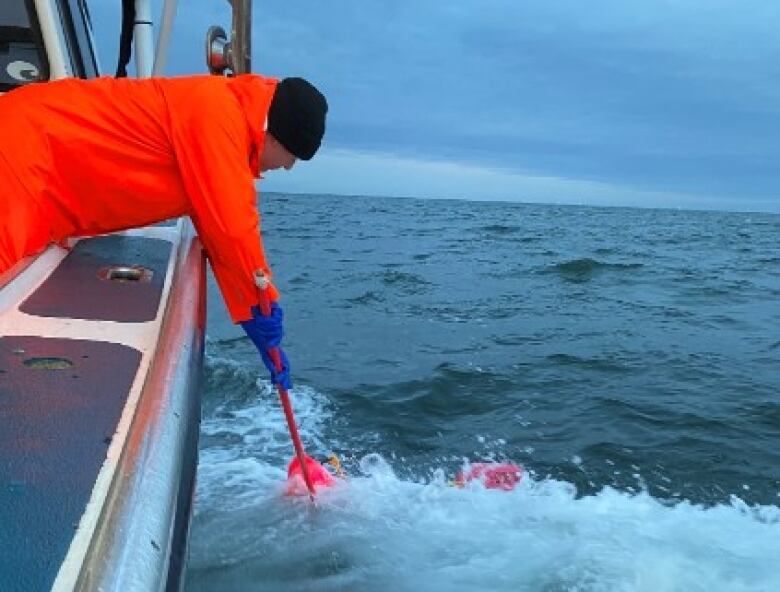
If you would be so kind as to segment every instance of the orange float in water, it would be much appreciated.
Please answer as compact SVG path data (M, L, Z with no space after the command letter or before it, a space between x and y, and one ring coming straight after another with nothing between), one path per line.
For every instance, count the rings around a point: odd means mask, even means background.
M315 492L319 489L331 487L336 484L336 479L323 465L314 459L306 455L305 460L311 482ZM288 477L285 491L285 495L291 496L308 495L309 493L303 477L301 465L296 456L288 465Z
M523 469L519 466L509 462L505 463L472 463L466 471L460 471L457 475L454 483L458 487L463 487L469 482L476 480L481 481L486 489L498 489L506 491L513 490L522 477Z

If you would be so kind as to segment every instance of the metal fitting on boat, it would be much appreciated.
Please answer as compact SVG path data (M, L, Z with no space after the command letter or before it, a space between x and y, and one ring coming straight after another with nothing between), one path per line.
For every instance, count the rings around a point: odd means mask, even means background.
M114 266L106 267L99 269L98 276L102 279L107 281L130 282L141 282L146 283L152 280L153 271L142 266L130 265L116 265Z

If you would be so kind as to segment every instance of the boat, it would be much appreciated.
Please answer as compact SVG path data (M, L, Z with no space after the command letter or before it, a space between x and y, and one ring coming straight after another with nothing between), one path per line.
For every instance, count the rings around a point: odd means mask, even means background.
M188 218L158 225L90 238L75 237L19 262L0 276L0 591L74 590L182 590L196 471L206 307L205 254ZM85 78L101 75L86 0L4 0L0 6L0 93L24 84L74 76ZM176 7L176 0L166 0L156 49L153 42L150 0L123 0L123 52L129 60L129 42L134 44L136 70L141 77L161 74ZM248 72L251 0L233 0L233 27L230 40L222 29L212 26L207 35L207 63L212 74Z

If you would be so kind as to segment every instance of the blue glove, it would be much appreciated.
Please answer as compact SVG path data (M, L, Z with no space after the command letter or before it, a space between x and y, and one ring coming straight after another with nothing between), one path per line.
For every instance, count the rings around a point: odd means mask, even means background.
M289 390L293 387L290 375L290 364L284 351L281 347L277 347L282 365L282 370L278 372L269 354L265 351L260 352L263 361L271 376L271 380L273 384L281 385L284 389Z
M252 308L252 319L239 323L257 348L267 369L269 370L273 384L279 384L286 389L292 388L289 363L285 354L280 345L284 334L283 325L283 310L278 304L274 301L271 305L271 314L265 317L256 306ZM282 364L282 370L278 373L267 350L277 346Z

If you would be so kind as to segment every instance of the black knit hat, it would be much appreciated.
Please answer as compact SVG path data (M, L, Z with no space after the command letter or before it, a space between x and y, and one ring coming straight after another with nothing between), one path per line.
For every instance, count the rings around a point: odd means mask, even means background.
M286 78L278 83L269 111L267 131L293 155L302 160L310 160L319 148L325 131L325 118L328 108L326 99L313 85L301 78Z

